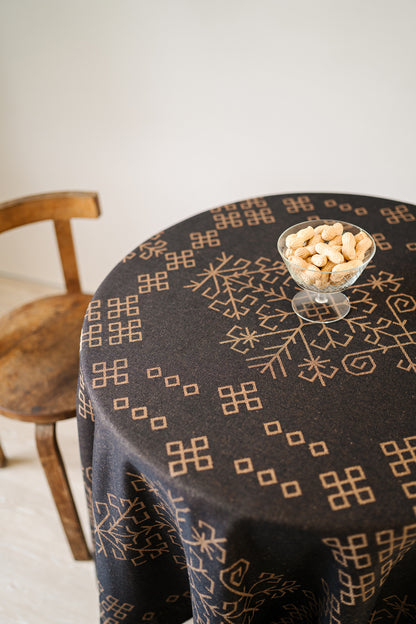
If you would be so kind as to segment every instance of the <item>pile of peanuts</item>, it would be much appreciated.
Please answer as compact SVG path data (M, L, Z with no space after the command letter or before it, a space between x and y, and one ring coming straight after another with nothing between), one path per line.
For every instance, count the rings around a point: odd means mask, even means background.
M353 270L362 264L366 253L372 247L372 242L368 235L362 231L355 235L350 232L344 232L342 223L337 222L332 225L320 225L315 227L309 226L300 230L295 234L287 235L285 243L286 247L285 255L288 260L299 267L298 277L308 285L313 285L318 288L326 288L332 284L337 285L348 280L354 272Z

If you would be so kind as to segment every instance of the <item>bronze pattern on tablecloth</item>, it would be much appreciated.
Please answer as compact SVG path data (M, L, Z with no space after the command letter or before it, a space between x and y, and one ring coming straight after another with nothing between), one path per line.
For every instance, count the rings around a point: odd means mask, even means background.
M95 538L102 623L130 622L179 623L191 616L191 600L195 624L281 624L416 621L416 555L415 289L416 227L415 207L380 198L313 194L250 199L202 213L151 238L126 256L102 284L87 312L81 338L81 365L78 402L80 442L90 515ZM291 300L297 288L277 255L276 242L280 232L293 223L316 218L348 220L371 232L377 244L376 255L356 284L347 291L352 307L346 319L328 325L303 321L292 311ZM320 303L313 314L323 321L328 310Z

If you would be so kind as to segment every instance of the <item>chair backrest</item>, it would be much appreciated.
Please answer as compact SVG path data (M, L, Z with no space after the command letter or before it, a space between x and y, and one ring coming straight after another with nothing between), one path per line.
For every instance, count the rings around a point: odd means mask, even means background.
M66 286L68 292L80 292L81 290L70 221L71 218L97 218L100 214L100 207L97 193L89 192L57 192L45 194L29 196L6 202L0 204L0 233L28 224L45 220L53 220Z

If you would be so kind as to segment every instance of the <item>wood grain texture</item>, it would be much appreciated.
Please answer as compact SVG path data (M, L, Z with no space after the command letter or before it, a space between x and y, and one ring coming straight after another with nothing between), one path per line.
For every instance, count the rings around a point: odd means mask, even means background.
M7 459L1 446L0 444L0 468L6 467Z
M0 204L0 233L17 227L44 220L67 220L73 218L97 218L100 214L100 209L98 197L97 193L83 192L59 192L28 196Z
M79 341L84 315L91 297L81 293L75 293L47 297L30 303L0 318L0 410L4 415L24 421L40 423L55 422L75 415L77 382L79 363Z
M75 560L88 560L91 558L88 547L83 534L79 517L77 512L56 438L56 423L36 424L36 440L39 456L52 494L73 554Z
M0 232L47 219L53 220L67 292L63 294L35 300L8 313L0 319L0 413L10 418L36 424L36 437L38 452L65 532L75 559L82 560L90 558L56 439L55 422L76 416L76 394L79 365L79 340L84 316L91 296L81 292L79 276L70 222L71 218L96 218L101 213L97 193L75 192L63 192L31 196L0 204ZM0 468L6 464L5 454L0 446Z

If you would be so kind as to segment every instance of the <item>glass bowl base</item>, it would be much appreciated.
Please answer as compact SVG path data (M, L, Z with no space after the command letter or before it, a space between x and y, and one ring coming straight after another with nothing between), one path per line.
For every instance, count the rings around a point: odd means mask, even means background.
M309 322L326 323L334 322L343 318L347 315L350 310L349 298L340 292L328 293L320 293L307 290L302 290L296 294L292 300L292 308L299 317Z

